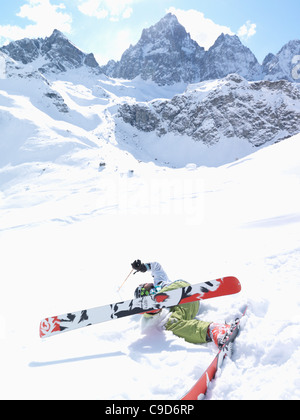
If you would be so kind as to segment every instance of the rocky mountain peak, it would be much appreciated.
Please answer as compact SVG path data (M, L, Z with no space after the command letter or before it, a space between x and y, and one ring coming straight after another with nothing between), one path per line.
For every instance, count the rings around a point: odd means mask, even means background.
M200 62L205 52L190 36L182 25L178 21L175 15L169 13L156 24L148 28L143 30L141 37L137 44L125 51L118 63L110 61L106 66L102 67L102 71L109 76L130 79L140 76L145 80L151 79L160 85L168 85L178 82L193 82L199 80L200 74Z
M261 67L256 58L249 48L243 45L238 36L235 35L221 34L210 49L206 53L201 64L201 71L202 75L201 80L220 79L232 73L236 73L248 80L257 80L261 78Z
M60 31L56 29L55 28L51 36L47 38L48 40L52 42L56 42L58 40L63 40L69 42L69 41L65 35Z
M292 40L283 46L279 52L275 55L269 53L263 62L263 70L266 79L271 80L278 80L282 79L294 82L300 82L300 78L297 71L293 71L299 60L294 61L296 60L298 55L300 58L300 40Z
M41 73L54 72L54 73L67 71L67 69L78 68L85 65L95 69L99 67L95 59L93 54L86 54L73 45L63 33L56 29L55 29L50 37L33 39L24 39L12 42L6 46L0 48L0 50L9 56L14 60L26 64L34 63L36 61L38 64L38 69Z
M232 46L240 46L241 42L238 36L236 35L231 35L222 33L216 40L214 44L214 48L225 45L226 44Z
M206 51L195 41L191 39L190 35L180 23L175 15L169 13L156 24L144 30L138 43L126 50L118 63L111 61L101 69L108 76L132 79L140 75L143 79L150 79L161 85L166 84L172 84L182 81L189 83L224 77L231 73L239 73L248 80L255 80L261 78L261 66L251 51L241 43L240 39L235 35L221 34L210 49Z
M143 30L141 38L141 42L156 42L159 34L160 38L164 40L169 39L167 40L172 40L175 38L184 38L188 35L185 29L179 22L176 16L170 13L169 13L164 17L157 23L149 28Z

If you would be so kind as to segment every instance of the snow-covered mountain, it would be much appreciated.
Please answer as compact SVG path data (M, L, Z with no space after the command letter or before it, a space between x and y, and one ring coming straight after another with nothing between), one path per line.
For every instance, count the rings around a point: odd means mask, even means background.
M213 46L207 51L191 39L190 35L178 21L175 15L169 13L155 25L143 31L141 38L137 44L125 51L119 62L111 61L100 69L109 76L130 79L140 76L145 80L151 80L161 85L172 84L182 81L191 83L224 77L231 73L238 73L249 80L255 80L261 78L261 67L252 52L242 44L237 36L220 35Z
M235 36L221 34L215 42L204 55L200 64L201 70L201 77L200 81L222 78L232 73L236 73L249 80L260 80L262 77L261 67L251 50L242 44L238 36L234 35Z
M277 82L275 72L271 80L255 80L264 77L261 67L249 49L242 45L237 36L221 35L207 52L203 50L190 36L174 15L168 14L155 25L143 31L140 41L125 52L119 64L111 62L105 67L99 68L93 55L82 52L56 29L49 38L15 41L0 49L0 78L7 79L3 89L10 93L13 85L17 86L41 112L49 113L80 128L92 127L93 133L110 141L114 140L118 146L131 151L138 159L140 148L147 150L149 160L172 166L184 166L190 162L200 165L220 165L242 157L252 152L253 148L270 144L300 132L299 116L300 102L298 84L282 80ZM282 64L291 61L292 54L297 53L299 44L293 41L284 48L277 58L282 72L290 70ZM86 108L82 102L81 106L67 95L69 89L78 97L78 91L88 92L101 107ZM270 75L274 68L270 65L275 56L265 60L263 68ZM126 78L123 82L102 74L104 70L115 77ZM31 93L26 86L32 79L34 87ZM202 82L190 84L204 78Z
M170 85L181 82L192 83L222 78L232 73L237 73L249 81L258 80L287 80L293 82L300 82L300 77L296 77L292 74L296 64L293 60L300 56L300 40L291 41L287 44L275 55L271 53L267 55L262 64L259 64L254 54L235 36L221 34L212 46L206 51L194 41L186 30L178 21L175 15L168 13L159 22L143 31L140 39L137 44L128 48L123 54L120 61L111 60L104 66L99 66L92 53L86 54L73 45L60 31L55 30L51 36L44 39L25 39L13 42L0 48L0 50L18 62L32 65L34 69L44 74L48 72L60 73L70 69L86 67L99 74L103 73L109 77L129 79L140 77L144 80L154 81L158 85Z
M265 78L269 80L278 80L282 79L291 81L292 82L300 82L300 75L295 70L296 65L300 63L300 40L293 40L286 44L282 48L276 55L272 54L267 55L263 62L263 73Z
M152 132L159 137L166 135L181 136L182 142L186 142L184 136L191 138L207 146L211 146L217 143L227 143L227 148L239 155L235 145L237 141L247 149L247 143L257 147L275 142L293 135L300 131L300 91L295 84L284 81L271 82L267 81L249 82L235 74L215 81L189 85L188 89L183 94L177 95L169 100L155 100L145 103L122 104L119 109L119 115L124 121L137 129L136 135L142 137L142 132Z
M160 85L170 85L179 82L194 82L199 80L201 71L200 64L205 51L194 41L179 22L175 16L169 13L155 25L143 30L142 35L138 43L125 51L119 62L111 61L105 66L102 67L102 71L108 76L128 79L132 79L138 76L145 80L151 80Z
M232 73L237 73L249 81L266 79L271 80L288 80L294 82L300 82L300 77L295 79L292 75L294 57L300 54L300 40L292 41L283 47L277 55L269 53L261 65L249 48L243 45L238 36L221 34L207 52L193 40L173 14L169 13L156 24L144 30L138 43L126 50L118 63L112 60L100 68L107 76L131 79L139 76L145 80L151 80L161 85L172 84L182 81L189 83L193 83L208 80L222 78Z
M97 70L99 67L95 59L93 54L85 54L71 43L60 31L55 30L50 37L34 39L23 39L18 41L12 42L6 46L3 46L0 50L8 55L16 61L25 64L31 64L34 68L42 73L52 72L57 73L65 72L68 69L79 68L83 66Z

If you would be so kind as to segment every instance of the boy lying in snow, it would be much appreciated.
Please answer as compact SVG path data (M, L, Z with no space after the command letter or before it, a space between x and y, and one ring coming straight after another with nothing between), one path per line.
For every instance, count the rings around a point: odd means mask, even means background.
M160 317L159 324L167 330L191 343L200 344L212 341L218 346L226 333L230 328L230 325L203 321L195 318L199 310L200 302L196 301L176 306L168 309L154 311L146 313L143 316L145 321L156 317ZM135 289L135 297L138 298L145 295L154 294L158 292L164 292L184 287L189 286L188 282L181 280L171 282L164 270L158 262L153 262L144 264L139 260L135 260L131 265L134 270L144 273L150 270L153 278L153 283L148 283L142 284Z

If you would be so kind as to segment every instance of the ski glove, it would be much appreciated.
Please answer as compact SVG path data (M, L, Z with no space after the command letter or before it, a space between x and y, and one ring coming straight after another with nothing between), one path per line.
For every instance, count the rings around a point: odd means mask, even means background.
M143 273L147 271L147 268L145 264L141 263L141 260L135 260L131 265L133 269L137 270L135 271L143 272Z

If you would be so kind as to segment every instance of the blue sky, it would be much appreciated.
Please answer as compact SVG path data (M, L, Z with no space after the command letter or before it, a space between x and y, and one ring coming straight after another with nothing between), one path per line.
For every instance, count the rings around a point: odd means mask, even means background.
M300 39L300 0L294 0L113 0L1 0L0 17L0 46L10 41L27 37L33 38L50 36L55 28L60 30L79 48L88 53L93 52L100 64L104 64L110 59L118 60L129 45L137 43L141 35L142 30L156 23L169 11L175 14L191 35L199 44L207 49L222 32L239 35L242 42L252 50L260 63L269 52L277 53L286 42L295 39Z

